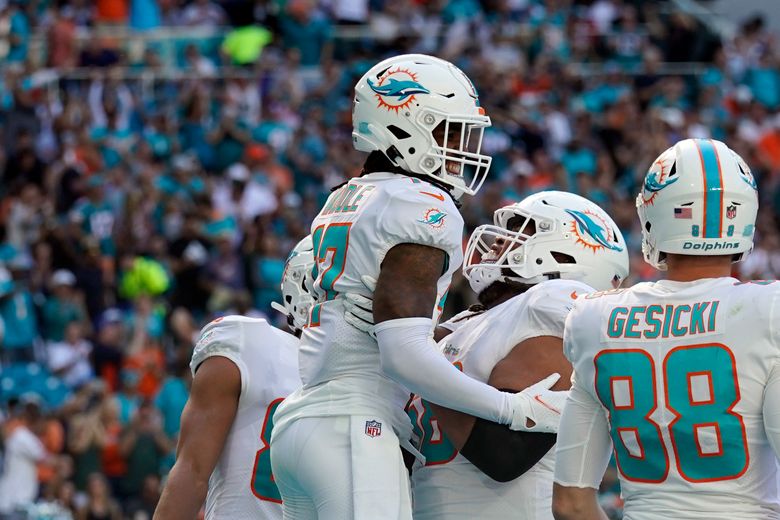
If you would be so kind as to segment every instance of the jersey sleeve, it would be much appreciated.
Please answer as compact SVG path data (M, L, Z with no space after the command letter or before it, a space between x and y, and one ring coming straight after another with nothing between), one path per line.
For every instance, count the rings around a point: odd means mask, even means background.
M555 482L565 487L592 488L598 489L609 462L612 446L606 414L600 404L579 384L575 374L572 388L563 411L557 438L554 477Z
M587 317L589 313L587 309L591 307L590 313L595 314L592 308L592 300L587 300L579 299L573 303L572 308L565 319L563 341L563 352L576 371L580 356L583 356L587 350L585 346L587 339Z
M773 288L771 301L769 305L769 317L768 322L770 329L771 336L774 346L774 354L776 360L780 361L780 327L777 326L776 321L780 316L780 282L775 282L770 285Z
M566 280L544 282L534 292L528 304L528 325L530 334L526 333L527 337L544 336L563 338L566 319L579 296L593 291L593 289L584 283Z
M208 358L216 356L224 357L232 361L239 368L241 379L241 394L244 394L248 385L249 372L242 355L242 351L244 344L244 325L240 318L235 316L228 316L213 321L204 327L194 349L190 365L193 377L199 366Z
M764 391L763 402L763 414L764 426L767 437L778 459L780 459L780 399L776 399L780 392L780 363L776 362L772 370L767 384Z
M419 244L441 249L448 253L450 263L459 264L462 260L462 242L463 220L451 197L427 183L413 183L410 178L408 186L398 187L388 194L387 203L379 216L378 231L388 250L397 245L404 243Z

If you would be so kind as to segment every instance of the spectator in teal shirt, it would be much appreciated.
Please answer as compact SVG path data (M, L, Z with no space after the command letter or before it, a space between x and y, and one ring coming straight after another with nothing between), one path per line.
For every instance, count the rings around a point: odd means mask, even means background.
M173 438L179 433L180 427L180 418L189 395L189 390L191 382L191 373L188 363L183 363L178 368L176 376L168 377L164 382L155 398L154 403L157 409L161 412L163 421L163 429L165 433L169 438Z
M67 270L61 269L54 272L51 281L51 288L52 294L43 305L42 313L43 323L43 333L44 339L54 342L63 342L66 325L72 321L85 322L85 313L77 298L79 294L75 288L76 279L73 273Z
M3 324L3 332L2 353L4 362L22 362L34 360L34 345L38 332L38 328L32 296L26 287L12 280L9 272L4 268L0 268L0 318Z
M279 23L284 47L288 49L297 49L300 54L300 65L306 67L317 66L330 57L332 49L332 27L326 18L315 12L313 6L304 0L290 0L287 6L287 12L281 18Z
M756 100L767 108L774 110L780 105L780 74L777 69L777 65L773 63L771 56L768 53L761 57L761 62L757 67L749 70L745 78Z
M119 419L122 425L127 425L133 417L141 401L141 398L137 391L137 387L139 380L139 375L135 370L123 369L120 374L121 386L115 397L119 410Z
M577 174L584 173L590 175L594 175L596 171L597 158L595 153L588 148L574 140L573 140L561 157L561 162L567 175L568 189L576 191L578 185L577 178Z
M114 210L104 197L104 181L102 177L95 175L88 180L88 189L87 200L78 205L73 211L71 215L72 220L82 225L83 231L97 239L100 244L101 254L113 256L115 250L115 246L112 235L114 224Z
M6 62L23 62L27 59L30 34L30 27L27 17L23 11L16 5L17 3L22 5L26 2L21 2L17 0L10 5L10 20L9 49L6 58Z
M153 29L161 25L161 12L157 0L132 0L130 7L130 24L133 29L140 30L144 30Z

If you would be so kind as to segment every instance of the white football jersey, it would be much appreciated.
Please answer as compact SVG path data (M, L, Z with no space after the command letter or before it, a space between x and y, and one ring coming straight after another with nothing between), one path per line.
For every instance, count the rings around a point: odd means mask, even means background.
M596 293L578 301L566 324L565 351L575 370L575 384L562 418L554 480L571 487L597 487L609 457L611 437L625 503L625 520L720 519L741 520L780 519L776 459L767 432L780 448L778 425L765 424L767 417L780 417L780 396L764 394L769 383L775 384L780 371L780 344L776 325L780 282L741 282L731 277L687 282L664 281L639 284L632 288Z
M458 453L439 428L432 413L416 395L408 407L415 429L419 449L426 458L425 464L416 463L412 476L415 519L475 518L492 519L522 518L528 520L552 519L551 506L554 453L552 449L530 470L511 482L500 483L491 479ZM482 382L487 382L495 365L507 356L516 345L528 339L541 336L563 337L565 318L574 303L574 297L594 291L588 285L572 280L553 280L538 284L526 292L466 321L460 321L460 326L451 334L440 341L439 346L448 359L470 376Z
M239 368L241 379L241 391L236 415L219 460L210 478L206 504L206 520L247 518L282 519L281 497L272 477L269 444L274 412L284 398L300 386L296 349L298 342L297 338L268 324L264 319L256 319L239 316L229 316L213 321L204 328L194 350L190 366L194 375L200 364L210 357L217 356L228 358Z
M448 254L448 263L438 282L438 305L430 311L432 318L437 322L453 273L462 263L462 237L463 221L451 197L442 190L418 179L390 173L372 173L352 180L332 194L311 227L317 267L315 285L319 303L312 307L309 323L304 331L299 349L300 370L303 387L287 399L276 414L276 431L281 432L294 418L343 415L371 415L385 418L402 440L409 438L411 426L404 410L409 394L408 390L385 375L381 368L377 340L347 324L343 317L344 309L341 295L348 292L371 295L360 279L364 274L378 279L383 258L392 247L405 243L426 245L443 250Z

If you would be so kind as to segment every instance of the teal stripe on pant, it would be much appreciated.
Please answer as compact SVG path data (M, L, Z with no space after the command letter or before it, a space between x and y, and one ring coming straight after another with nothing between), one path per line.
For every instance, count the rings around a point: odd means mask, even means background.
M712 141L701 139L696 141L700 151L705 184L705 197L706 201L704 213L704 238L720 238L722 235L721 231L722 219L722 198L723 190L719 160L718 156Z

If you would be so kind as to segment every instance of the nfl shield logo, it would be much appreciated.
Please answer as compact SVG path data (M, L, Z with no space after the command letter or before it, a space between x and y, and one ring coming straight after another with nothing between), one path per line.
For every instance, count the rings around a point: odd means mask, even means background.
M382 425L380 422L373 420L369 421L366 421L365 428L365 434L370 437L376 437L380 435L382 430Z
M728 219L733 219L736 217L737 213L737 206L732 204L727 207L727 210L726 215Z

